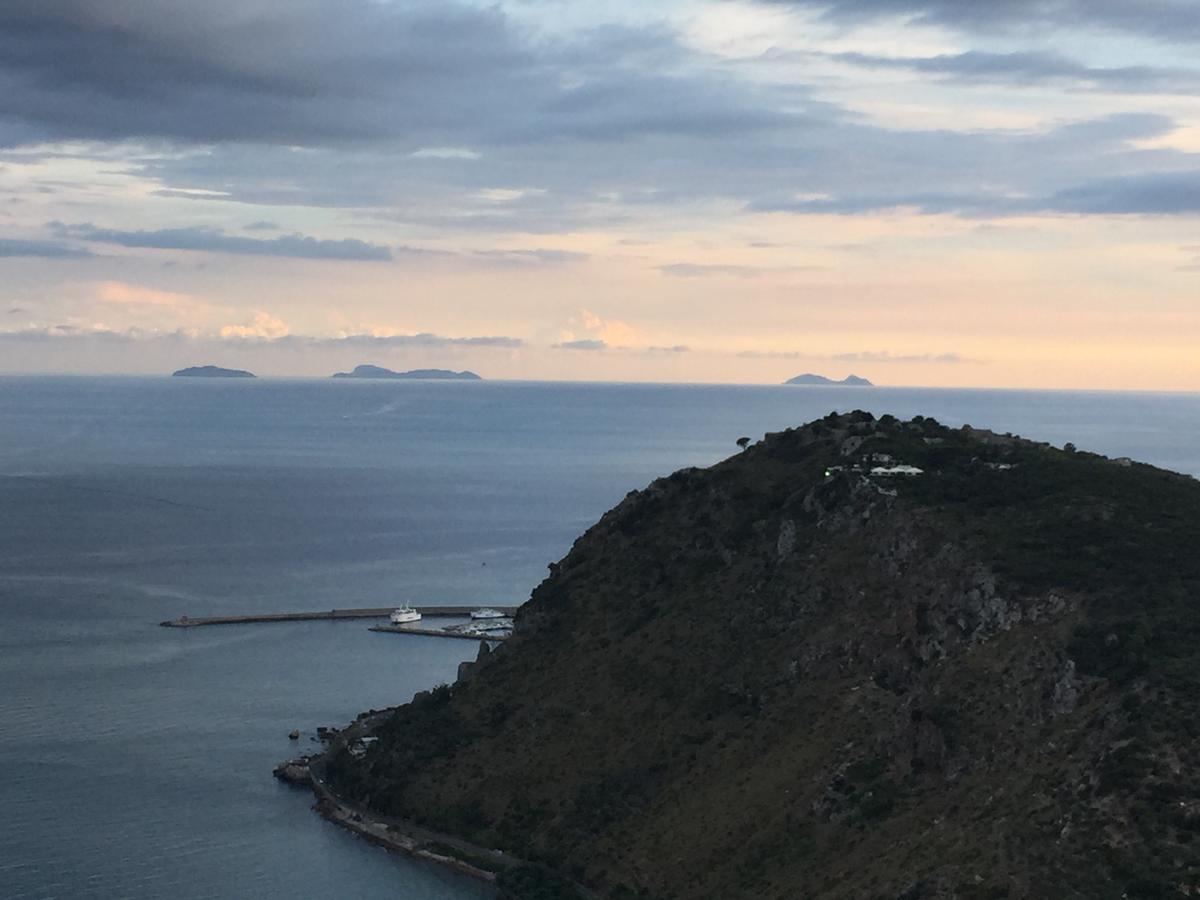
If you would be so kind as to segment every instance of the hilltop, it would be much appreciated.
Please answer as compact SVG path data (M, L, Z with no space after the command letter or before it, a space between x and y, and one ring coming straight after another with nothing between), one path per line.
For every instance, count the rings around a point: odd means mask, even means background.
M459 683L419 696L384 719L370 748L337 747L324 763L337 792L371 808L547 865L609 898L825 898L1176 897L1200 883L1200 483L1156 468L969 428L952 430L920 416L909 422L857 412L774 434L710 469L685 469L632 493L579 538L518 613L513 638L462 671Z
M364 364L357 366L349 373L343 372L335 373L332 378L395 379L452 380L482 380L480 376L473 372L467 371L456 372L451 370L437 369L421 369L398 372L382 367Z
M172 377L195 377L218 378L256 378L254 374L246 370L223 368L211 365L183 368L172 373Z
M839 381L834 380L822 375L810 373L806 373L794 377L785 382L786 385L840 386L873 386L872 382L864 378L851 374Z

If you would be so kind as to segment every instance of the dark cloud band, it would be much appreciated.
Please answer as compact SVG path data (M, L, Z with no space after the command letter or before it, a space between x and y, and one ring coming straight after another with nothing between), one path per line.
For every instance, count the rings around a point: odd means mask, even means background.
M1023 34L1039 34L1047 27L1064 28L1075 32L1087 28L1129 33L1171 41L1200 41L1200 6L1192 0L998 0L762 0L770 4L814 9L836 22L861 23L882 19L903 19L971 32L1005 32Z
M263 239L228 234L218 229L194 227L141 231L128 231L100 228L89 223L75 224L52 223L53 230L61 236L98 243L112 244L130 248L195 251L322 260L368 261L384 261L392 259L392 251L387 247L354 239L324 240L300 234L291 234Z
M57 241L29 240L0 238L0 258L25 257L66 260L90 258L95 255L84 248Z

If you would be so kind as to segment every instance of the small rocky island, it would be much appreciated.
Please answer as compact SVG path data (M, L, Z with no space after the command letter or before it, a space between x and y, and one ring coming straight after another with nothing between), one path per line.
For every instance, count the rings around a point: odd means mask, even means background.
M333 374L332 378L385 379L443 380L482 380L480 376L470 371L456 371L441 369L419 369L400 372L377 366L364 364L356 366L351 372L341 372Z
M211 365L183 368L172 373L172 377L226 378L256 378L254 374L246 370L223 368Z
M411 847L495 877L506 897L819 898L1184 897L1200 886L1200 485L1187 475L977 429L854 412L769 435L711 469L683 469L630 494L579 538L517 614L512 638L461 667L458 679L389 712L366 714L290 775L304 782L311 767L327 815L378 840L405 832L405 822L428 830Z
M789 385L834 386L859 386L868 387L873 386L872 382L864 378L851 374L839 381L834 380L822 375L810 373L806 373L794 377L783 383Z

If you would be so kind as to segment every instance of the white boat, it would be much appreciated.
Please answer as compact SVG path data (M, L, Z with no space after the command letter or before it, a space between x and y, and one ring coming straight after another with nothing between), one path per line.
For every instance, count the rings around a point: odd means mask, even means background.
M420 612L412 607L408 604L404 605L395 609L389 616L391 623L397 625L419 621L422 617Z
M472 611L470 614L471 619L475 620L486 619L495 619L506 618L506 614L498 610L491 608L482 608Z

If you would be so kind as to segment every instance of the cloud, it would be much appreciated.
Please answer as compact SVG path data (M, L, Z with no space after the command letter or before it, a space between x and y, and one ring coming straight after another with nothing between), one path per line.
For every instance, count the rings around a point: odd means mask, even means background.
M568 350L590 352L611 351L633 355L656 356L684 354L692 352L692 348L686 345L659 346L619 345L614 345L605 340L598 338L585 338L564 341L551 345L551 349Z
M429 333L402 335L350 334L333 337L321 337L303 338L306 342L321 346L356 346L368 348L426 348L430 349L445 348L481 348L518 349L526 345L520 338L500 336L448 337Z
M548 248L477 250L461 252L405 246L391 248L354 239L324 240L294 233L272 238L253 238L205 227L170 228L151 231L129 231L101 228L89 223L69 224L54 221L49 227L60 236L97 243L108 243L130 248L163 249L322 260L365 261L383 261L397 259L414 259L477 262L491 266L565 265L588 259L587 253ZM262 231L277 227L270 223L256 223L254 230ZM0 255L4 255L3 245L0 241ZM55 245L45 241L53 251ZM84 256L93 255L82 249Z
M787 212L810 215L831 214L851 215L907 208L925 214L947 214L968 217L1005 217L1043 214L1180 216L1200 214L1200 173L1199 169L1173 172L1145 173L1094 179L1041 196L1025 196L988 192L894 194L890 195L848 195L819 200L763 200L752 203L749 208L758 212Z
M0 258L26 257L52 259L81 259L94 257L94 254L84 248L56 241L11 239L0 238Z
M636 27L598 24L599 13L550 37L523 24L529 11L521 5L313 0L284 4L258 0L108 0L101 7L78 0L13 0L0 6L0 142L12 127L19 139L133 141L143 150L127 153L127 171L174 197L260 205L350 209L399 226L451 233L613 231L667 208L679 211L671 223L732 210L867 213L906 204L928 210L995 209L1011 198L1048 197L1076 181L1180 167L1180 159L1132 143L1177 127L1168 116L1109 116L1090 125L1014 130L886 127L829 99L840 85L824 71L808 86L801 75L781 80L770 59L732 63L698 49L662 19ZM1136 66L1089 66L1037 49L1004 53L976 51L900 60L864 53L837 57L856 66L908 68L940 78L1116 91L1189 90L1197 84L1190 70ZM296 246L294 234L273 245L241 244L224 252L329 258L384 258L388 248L331 243ZM953 15L960 5L981 12L981 3L867 1L864 14ZM833 2L816 8L849 22L859 5ZM705 271L681 263L664 274L701 278ZM229 225L225 239L264 237ZM757 277L753 267L723 270L726 277ZM493 258L498 265L524 262L515 256Z
M717 276L748 278L758 277L765 272L762 268L749 266L712 264L675 263L656 267L665 275L683 278L695 278Z
M249 340L281 347L307 348L406 349L519 349L526 345L520 338L496 336L472 336L460 337L423 333L404 335L380 335L360 333L331 336L290 334L285 323L268 313L259 311L248 324L223 326L217 333L204 333L193 330L153 331L136 328L117 330L101 326L86 327L65 323L45 327L0 331L0 340L12 342L35 342L95 339L126 342L146 341L199 342Z
M0 331L0 342L15 344L27 343L40 344L52 342L79 341L89 340L110 343L129 343L137 340L150 339L181 339L185 337L182 332L165 334L145 332L139 329L115 330L100 326L88 328L63 323L48 326L5 331Z
M776 174L757 167L797 169L800 156L788 143L847 115L831 103L815 101L803 85L774 86L739 74L691 46L662 18L641 26L603 24L619 12L591 13L552 33L529 27L527 7L451 0L386 3L375 0L207 0L108 0L100 6L80 0L11 0L0 5L0 147L38 143L44 153L58 152L66 140L81 154L128 141L123 170L170 198L255 204L386 210L382 219L455 231L554 233L628 221L630 205L674 205L728 191L737 197Z
M121 305L146 306L159 306L177 308L197 305L197 300L189 295L158 290L138 285L115 281L109 281L96 284L96 297L106 303Z
M154 196L196 200L223 200L231 198L229 192L203 189L177 188L156 190L152 192Z
M827 58L864 68L904 71L960 82L1009 86L1060 85L1070 88L1115 93L1146 94L1172 93L1193 94L1200 88L1200 70L1147 66L1095 67L1082 64L1057 53L1035 52L1018 52L998 53L973 51L924 57L895 57L849 52L828 54Z
M512 188L484 188L477 192L478 198L491 203L509 203L546 192L540 189Z
M1131 176L1096 179L1059 191L1036 204L1047 210L1084 214L1127 214L1186 215L1200 213L1200 169L1190 171L1142 174Z
M783 274L809 270L815 267L790 266L779 267L715 264L674 263L656 267L664 275L683 278L727 277L751 279L776 274Z
M894 363L971 364L980 362L953 352L920 354L896 354L886 351L864 351L829 354L795 351L743 351L736 354L738 358L755 359L807 360L823 360L846 363Z
M997 32L1039 35L1047 28L1062 28L1074 33L1088 27L1183 42L1200 40L1200 7L1192 0L1143 0L1137 3L1126 0L765 0L771 4L818 10L829 20L846 24L860 24L883 19L903 19L917 24L943 26L969 32Z
M738 358L751 359L770 359L793 360L801 359L808 360L821 359L820 355L805 352L793 351L741 351L735 354Z
M1179 271L1196 272L1200 271L1200 246L1186 246L1179 248L1182 252L1190 254L1196 254L1190 262L1177 267Z
M974 364L980 361L953 352L932 354L894 354L887 351L862 351L833 354L827 358L838 362L887 363L903 363L964 364Z
M480 153L466 148L446 147L431 147L429 148L422 148L410 154L411 158L422 159L461 160L476 160L482 157Z
M289 334L290 329L283 321L263 311L257 311L249 324L241 325L226 325L219 329L219 336L223 339L277 340Z
M129 248L166 249L322 260L375 261L391 260L392 254L390 248L353 239L323 240L300 234L290 234L268 239L261 239L229 234L219 229L203 227L190 227L143 231L128 231L100 228L90 223L74 224L50 223L58 235L92 242L113 244Z
M538 249L492 250L475 251L469 255L492 264L535 265L558 265L578 262L588 259L588 254L580 252L540 248Z
M624 321L605 317L587 309L580 309L578 314L570 318L568 330L561 332L561 346L573 345L568 349L628 349L627 345L639 344L642 339L640 332L636 328ZM587 336L581 339L576 331L583 331ZM595 342L604 346L589 346Z
M162 138L207 144L233 141L291 146L348 146L383 141L404 143L412 159L473 159L481 145L567 139L617 140L639 134L706 134L773 126L792 117L788 112L742 103L742 92L714 74L676 75L669 64L683 52L666 29L594 28L565 40L540 40L497 6L423 0L399 4L362 0L278 2L262 0L106 0L102 9L86 0L6 0L0 12L0 116L52 139Z
M90 239L134 246L318 259L435 258L435 251L248 229L241 223L255 215L285 223L370 221L450 247L454 238L479 234L633 233L651 220L660 232L714 229L747 212L868 215L896 208L983 217L1085 205L1064 192L1082 185L1197 167L1197 157L1165 148L1173 131L1189 122L1190 106L1155 103L1180 115L1110 115L1066 125L1056 117L1089 114L1091 108L1044 93L986 98L970 117L956 116L961 97L927 87L881 91L860 71L830 71L827 56L780 46L818 61L807 84L805 69L781 69L771 56L735 59L699 46L682 16L590 11L546 29L525 3L234 0L105 0L11 0L0 5L0 145L22 144L22 153L107 157L136 190L201 201L206 217L233 203L223 228L116 229L104 224L160 220L95 213ZM1141 45L1119 46L1103 64L1084 64L1014 37L961 52L896 59L869 52L833 56L855 67L892 68L963 82L1125 92L1192 90L1197 78L1190 69L1121 64L1146 58ZM972 0L837 0L796 2L844 25L872 22L882 16L1005 27L1082 15L1082 0L980 3ZM569 251L537 248L554 240L521 238L532 250L440 251L447 264L511 266L574 263ZM660 270L673 278L757 278L788 270L753 266L720 266L699 257ZM1133 21L1135 5L1095 0L1083 22ZM1181 15L1192 7L1162 0L1140 18ZM959 120L1020 122L1017 128L968 126ZM891 47L910 45L900 24ZM944 127L915 127L929 113ZM341 211L341 216L315 216L312 207Z

